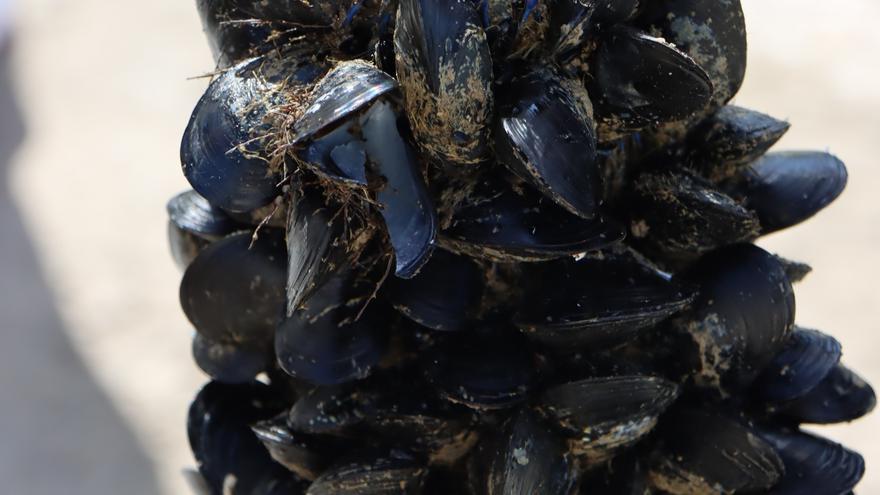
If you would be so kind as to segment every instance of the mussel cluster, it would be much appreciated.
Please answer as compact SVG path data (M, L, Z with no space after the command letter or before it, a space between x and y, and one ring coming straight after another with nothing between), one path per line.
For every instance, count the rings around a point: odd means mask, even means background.
M801 425L850 421L870 411L876 402L872 388L841 362L841 345L828 334L796 326L793 288L811 267L770 254L750 242L811 217L841 194L848 177L844 165L828 152L766 152L789 128L784 121L728 103L742 83L746 62L745 26L739 0L197 0L218 68L185 129L181 150L182 170L193 188L168 203L173 256L184 271L179 300L196 331L192 349L196 363L212 378L191 404L187 432L206 489L217 494L740 494L849 494L865 470L861 455L801 429Z

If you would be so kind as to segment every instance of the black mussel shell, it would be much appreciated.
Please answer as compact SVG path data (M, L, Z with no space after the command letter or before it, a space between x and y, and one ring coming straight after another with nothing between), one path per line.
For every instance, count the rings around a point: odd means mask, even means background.
M750 240L758 236L760 225L755 214L701 178L682 172L651 172L641 174L634 184L632 202L630 206L630 232L634 238L644 241L647 249L674 259L688 259L722 246Z
M249 424L269 418L280 412L284 405L276 402L270 387L258 382L234 385L211 382L201 390L189 409L187 427L189 441L201 474L213 493L224 493L243 495L278 493L264 490L274 485L294 486L302 490L301 483L293 474L274 462L250 428Z
M313 140L302 149L297 152L299 158L321 177L352 186L364 186L368 185L367 170L367 158L363 143L354 133L356 121L352 120L344 123L332 130Z
M844 495L850 492L860 481L865 471L865 462L861 455L826 439L800 431L766 429L760 432L761 438L776 449L785 466L785 474L769 493L773 495L792 495L813 494Z
M622 240L625 234L622 227L612 221L602 219L586 220L575 216L536 192L527 188L513 190L486 180L477 186L477 190L454 213L450 226L441 231L440 244L449 249L472 257L497 261L543 261L577 255L614 244Z
M773 403L791 400L805 395L815 388L838 364L842 351L841 344L831 336L811 329L796 328L783 348L755 381L752 390L756 399Z
M528 336L557 350L570 352L616 345L634 338L640 330L651 327L687 307L693 297L692 292L670 281L660 273L629 258L604 256L600 258L588 257L577 262L561 261L548 265L536 265L533 276L525 275L529 281L523 303L514 318L516 326Z
M526 341L513 330L482 335L469 331L456 334L447 341L433 349L430 355L424 358L426 376L429 382L437 388L441 396L449 401L479 410L491 410L507 408L524 401L535 383L533 356Z
M350 222L327 202L321 192L313 188L305 188L291 191L292 198L287 227L288 268L287 281L287 316L291 315L334 273L342 268L355 254L347 252L348 246L344 238L346 224Z
M372 414L379 399L380 393L373 387L354 386L356 384L346 384L339 386L318 387L299 397L290 410L287 421L289 426L295 431L309 434L318 435L351 436L353 427L362 422L363 418Z
M740 0L709 1L695 0L659 0L645 3L644 11L638 22L647 30L661 36L694 59L708 74L714 86L713 104L718 107L728 102L738 91L744 79L747 59L746 28Z
M688 158L689 166L712 181L717 182L731 177L766 153L789 130L790 124L759 112L732 105L726 105L702 121L688 133L686 144L690 151Z
M757 214L764 234L784 229L802 222L811 217L824 208L838 197L846 186L848 174L844 164L835 156L822 152L779 152L766 155L760 160L744 171L730 191L734 196L742 197L746 206Z
M659 416L678 398L678 385L661 378L646 376L620 376L616 377L591 378L555 386L547 390L538 401L538 408L544 415L558 423L570 438L569 445L572 452L591 463L604 461L618 450L633 444L652 431L657 424Z
M774 448L760 438L748 427L714 412L682 409L667 419L660 429L661 446L654 454L649 474L649 478L653 487L671 495L730 493L750 493L768 489L778 481L785 471L782 461Z
M307 480L314 480L330 463L334 457L344 452L341 445L334 439L295 432L286 423L286 414L253 424L252 429L257 438L263 443L273 460L287 468L301 478Z
M548 36L551 25L551 7L554 2L538 0L517 0L513 1L507 0L513 7L513 17L516 23L515 30L511 39L511 45L505 49L508 61L533 60L544 54L541 49Z
M471 0L480 15L483 28L490 47L490 51L493 57L493 62L497 65L504 60L507 52L510 48L513 38L516 33L518 19L514 10L514 2L510 0Z
M532 185L553 201L577 216L588 219L595 217L601 201L600 175L596 159L596 137L591 104L586 91L580 83L569 79L553 70L543 69L515 77L502 88L504 98L500 100L495 126L495 145L499 160L518 176Z
M837 364L811 391L804 395L785 403L771 406L770 411L798 423L828 424L851 421L859 418L873 410L876 405L876 398L873 388L859 376L849 369L841 364Z
M753 245L741 244L717 250L703 257L683 274L683 278L699 286L699 294L691 309L675 320L675 326L688 334L695 344L699 360L695 378L698 385L740 388L748 387L760 373L784 347L794 326L795 306L794 294L783 267L776 257Z
M308 299L305 305L279 323L275 336L275 350L279 365L290 375L317 385L333 385L365 378L373 371L386 352L388 319L387 310L376 303L370 304L369 296L377 282L366 276L356 276L352 271L347 270L332 277Z
M437 215L423 180L419 163L414 152L403 138L398 128L396 113L388 101L379 101L363 116L361 123L366 151L374 172L382 178L383 185L376 195L395 256L395 274L402 278L410 278L416 275L432 253L437 231Z
M377 456L373 454L363 454L360 459L344 462L330 468L318 477L306 491L306 495L417 495L422 493L428 469L413 457L401 452L393 452L387 455Z
M492 61L487 40L478 11L471 0L400 0L394 35L397 78L400 82L408 118L417 142L432 157L451 163L468 164L482 161L488 153L489 125L493 104L492 79Z
M201 17L203 29L207 37L213 55L218 67L224 68L243 60L259 54L272 34L273 26L266 22L248 22L251 16L242 10L238 4L244 3L230 0L197 0L196 5Z
M238 223L222 210L213 206L203 197L194 191L190 190L177 195L170 200L166 206L170 221L177 227L186 232L191 233L207 240L213 241L231 233L239 227Z
M247 343L259 346L271 341L276 323L283 312L286 260L283 233L270 229L262 229L255 241L250 231L234 234L218 241L205 248L189 266L184 274L180 288L180 302L184 312L199 333L213 341L223 343Z
M526 495L553 495L568 494L573 491L576 479L574 462L568 454L567 447L561 436L527 409L522 409L514 416L497 436L488 451L493 452L486 461L491 463L487 471L485 494Z
M310 104L293 126L294 132L292 144L298 144L319 137L321 133L339 124L353 114L366 108L377 99L386 94L397 89L398 85L394 78L366 62L358 60L340 62L318 82L312 93L314 97Z
M236 212L251 210L269 204L278 194L278 186L284 177L284 172L279 165L270 165L266 150L266 141L271 131L271 124L267 119L273 108L284 104L294 88L311 82L320 75L320 67L293 52L276 57L264 57L246 61L226 71L213 81L194 109L181 144L181 160L185 176L194 189L216 207Z
M428 328L441 331L456 331L464 329L473 316L480 302L484 285L483 276L479 266L470 259L438 249L416 277L408 280L396 278L389 281L386 291L387 296L392 305L406 317Z
M224 383L243 383L251 381L259 374L273 366L274 358L269 348L261 347L249 347L243 345L212 341L200 334L195 334L192 345L192 354L197 365L214 380Z
M704 70L690 57L674 46L661 39L619 24L606 32L592 63L594 78L588 87L596 107L599 123L610 131L627 131L667 122L682 120L702 111L709 103L713 90L712 83Z
M210 241L183 230L176 226L173 222L169 221L167 231L169 242L170 250L175 263L181 270L185 270L189 265L206 246L210 244Z

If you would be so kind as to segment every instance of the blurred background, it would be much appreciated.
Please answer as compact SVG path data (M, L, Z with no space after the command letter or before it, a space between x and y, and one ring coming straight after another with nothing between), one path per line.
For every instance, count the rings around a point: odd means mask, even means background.
M214 68L192 0L153 0L149 2L26 0L11 6L11 23L4 29L7 1L0 0L0 223L0 478L5 494L188 494L181 471L193 464L186 441L184 422L188 403L204 379L189 357L191 330L177 304L178 274L166 247L165 200L187 187L178 163L179 136L207 80L188 80ZM849 0L833 8L821 0L743 0L749 29L750 59L747 82L735 102L791 121L794 126L776 149L807 148L828 149L849 164L850 184L842 198L810 222L761 241L767 249L811 264L815 270L797 289L799 324L831 332L843 342L846 362L880 386L878 316L880 312L880 253L880 169L875 148L880 137L880 31L876 27L880 6L876 0ZM864 453L869 465L860 493L880 493L880 414L824 432Z

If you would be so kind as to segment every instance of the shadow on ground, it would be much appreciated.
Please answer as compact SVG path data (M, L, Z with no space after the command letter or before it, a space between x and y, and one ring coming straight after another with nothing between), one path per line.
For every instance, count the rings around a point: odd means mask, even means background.
M9 192L9 164L14 151L24 138L24 125L10 82L8 49L0 48L0 418L0 482L3 493L23 495L61 493L72 495L119 494L153 495L159 492L149 460L121 417L92 377L71 345L19 214ZM58 177L58 187L64 187L64 178Z

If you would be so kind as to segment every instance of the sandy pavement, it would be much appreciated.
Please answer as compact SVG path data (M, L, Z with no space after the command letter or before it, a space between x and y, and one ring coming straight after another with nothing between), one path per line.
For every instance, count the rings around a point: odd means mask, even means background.
M6 494L187 493L179 471L192 463L186 444L183 422L188 401L203 379L189 358L190 328L176 305L178 275L165 245L164 202L186 186L177 162L179 136L206 80L186 80L213 68L192 1L23 0L18 6L18 24L10 71L14 94L0 103L5 119L16 105L23 116L23 140L0 191L2 293L0 343L0 413L0 474ZM748 80L736 102L792 121L794 127L778 148L829 148L850 166L850 187L841 199L811 222L761 241L765 247L813 265L816 271L797 287L799 323L834 333L844 344L846 362L880 386L880 360L872 354L878 350L880 203L880 169L874 148L880 138L880 31L876 27L880 6L875 0L847 0L844 10L819 0L744 0L752 45ZM880 416L874 415L856 424L831 428L828 433L866 454L870 469L859 492L880 494Z

